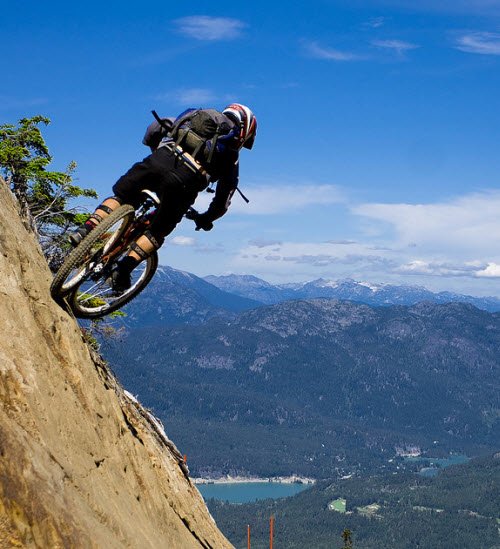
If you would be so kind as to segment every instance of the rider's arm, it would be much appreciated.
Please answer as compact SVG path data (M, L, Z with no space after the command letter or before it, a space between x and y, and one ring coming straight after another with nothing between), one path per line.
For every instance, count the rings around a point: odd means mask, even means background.
M238 154L231 160L233 161L227 163L226 168L221 174L217 182L215 194L213 199L207 210L204 214L201 214L207 221L212 222L221 217L227 212L233 195L238 185L239 177L239 169Z

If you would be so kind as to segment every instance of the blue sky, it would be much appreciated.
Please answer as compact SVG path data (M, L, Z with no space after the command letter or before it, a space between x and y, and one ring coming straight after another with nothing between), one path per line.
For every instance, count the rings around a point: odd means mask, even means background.
M250 199L248 206L236 195L230 211L210 233L196 233L191 222L183 221L161 251L161 262L199 275L235 273L253 274L274 282L302 281L321 277L422 285L434 290L448 289L479 295L500 295L500 0L345 0L266 2L147 2L28 2L3 4L0 30L4 46L0 63L3 85L0 94L0 123L12 122L40 112L53 120L45 133L57 169L63 169L71 159L78 163L78 183L96 189L104 199L117 178L148 152L140 142L154 108L163 115L176 115L190 105L222 108L234 100L250 105L259 119L259 130L254 150L241 152L241 188ZM200 210L211 197L200 194Z

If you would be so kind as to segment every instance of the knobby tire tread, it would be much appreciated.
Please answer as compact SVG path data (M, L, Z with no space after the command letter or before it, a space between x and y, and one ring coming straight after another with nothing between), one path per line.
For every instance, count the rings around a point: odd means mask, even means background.
M158 265L158 256L155 250L145 261L151 260L152 263L146 276L139 286L132 293L128 294L123 298L118 298L109 308L102 312L93 313L80 311L72 305L71 308L77 318L84 318L91 319L104 317L119 309L136 297L145 289L156 272ZM71 301L73 300L74 292L70 294ZM78 289L78 285L75 290L75 293Z
M121 206L109 215L90 232L82 241L68 256L61 267L56 274L52 282L50 289L52 297L56 300L60 302L66 294L61 293L62 286L73 269L79 266L96 241L115 223L129 214L131 222L133 218L131 214L135 211L133 207L125 204ZM67 294L71 294L70 290Z

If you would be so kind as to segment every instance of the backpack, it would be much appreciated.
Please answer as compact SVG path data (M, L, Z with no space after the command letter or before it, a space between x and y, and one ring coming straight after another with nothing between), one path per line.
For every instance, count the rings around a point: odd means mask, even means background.
M168 135L172 128L174 122L174 118L161 118L157 115L156 111L152 111L156 119L148 127L142 141L143 145L149 146L152 151L157 149L162 139Z
M228 117L216 110L212 109L188 109L179 115L173 124L169 137L174 140L175 144L188 153L205 166L210 166L215 152L219 153L223 152L230 143L237 135L238 129L235 125Z

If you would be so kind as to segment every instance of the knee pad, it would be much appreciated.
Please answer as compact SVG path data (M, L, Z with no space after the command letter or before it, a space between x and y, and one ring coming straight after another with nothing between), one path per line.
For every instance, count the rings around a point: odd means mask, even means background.
M152 243L155 248L155 249L159 249L162 245L164 243L165 237L157 235L153 235L149 230L145 232L143 236L145 236Z
M111 214L114 210L108 206L103 203L111 199L116 201L119 205L123 205L123 200L116 196L110 196L112 197L108 197L95 209L97 210L99 209L103 211L107 214ZM100 217L98 215L94 214L96 217ZM103 219L99 219L100 222Z
M96 209L96 210L100 210L105 212L105 213L109 215L110 214L113 212L113 209L103 204L100 204ZM94 216L99 217L98 214L94 214ZM102 216L100 220L99 218L99 221L102 221Z
M135 242L134 242L130 245L130 249L134 252L139 256L141 260L147 259L147 258L150 254L144 250Z

